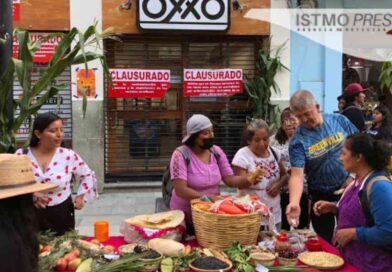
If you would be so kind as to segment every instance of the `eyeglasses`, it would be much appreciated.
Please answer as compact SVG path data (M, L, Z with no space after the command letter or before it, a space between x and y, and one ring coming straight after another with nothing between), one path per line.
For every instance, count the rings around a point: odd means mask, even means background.
M298 119L293 117L289 118L283 120L283 124L286 125L294 124L298 123Z

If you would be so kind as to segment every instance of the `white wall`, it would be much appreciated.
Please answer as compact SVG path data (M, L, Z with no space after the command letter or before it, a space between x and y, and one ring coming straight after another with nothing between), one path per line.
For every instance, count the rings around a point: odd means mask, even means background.
M281 60L284 65L290 69L290 48L291 44L290 35L290 30L273 24L271 24L271 28L272 44L271 48L273 49L278 47L285 43L284 50L281 51ZM290 96L290 71L285 70L276 75L276 80L281 90L281 94L274 94L272 98L273 103L280 104L281 109L288 105L288 101ZM271 0L271 9L278 8L287 8L287 0ZM272 17L270 21L274 21Z

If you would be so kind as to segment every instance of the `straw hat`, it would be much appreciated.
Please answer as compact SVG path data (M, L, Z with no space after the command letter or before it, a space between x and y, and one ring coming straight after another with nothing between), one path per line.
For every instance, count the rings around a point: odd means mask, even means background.
M33 172L30 159L25 155L4 154L0 154L0 199L3 199L25 194L41 191L53 189L57 187L57 185L50 183L41 184L36 182Z
M170 211L147 215L139 215L125 220L125 222L131 225L135 225L141 227L153 229L163 229L172 228L177 226L181 224L184 220L185 215L183 211L179 210L174 210Z

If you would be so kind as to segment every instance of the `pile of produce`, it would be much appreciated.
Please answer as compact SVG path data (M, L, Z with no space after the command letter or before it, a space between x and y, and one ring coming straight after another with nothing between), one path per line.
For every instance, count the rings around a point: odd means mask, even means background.
M339 264L330 265L332 261L328 263L331 267L339 267L343 265L341 258L319 253L315 255L302 255L304 242L311 238L314 242L314 234L311 230L302 233L294 232L282 233L278 236L272 232L262 232L260 237L264 238L258 245L244 246L235 241L230 247L222 251L208 248L191 248L173 240L157 238L152 239L146 244L128 244L120 246L118 252L112 245L103 246L97 241L85 241L75 232L67 232L64 236L56 237L50 234L40 235L40 245L39 272L65 271L70 272L113 272L136 271L158 271L167 272L188 271L192 269L198 271L206 270L215 271L254 272L257 265L264 265L271 271L303 271L304 267L295 267L298 257L303 262L307 260L304 256L311 256L307 265L319 264L327 257L332 260L339 260Z
M236 215L247 214L251 213L258 212L265 216L270 216L271 214L269 208L263 203L260 200L256 195L247 195L242 197L228 196L222 196L220 200L213 202L208 198L205 197L192 202L192 206L197 209L213 213L231 215Z

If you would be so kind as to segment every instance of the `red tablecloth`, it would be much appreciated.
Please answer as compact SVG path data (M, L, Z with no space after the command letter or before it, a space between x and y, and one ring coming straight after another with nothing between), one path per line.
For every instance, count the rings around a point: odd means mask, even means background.
M115 247L116 249L120 246L126 243L123 236L113 236L107 241L101 244L106 245L111 245ZM340 256L340 254L338 250L320 237L319 238L319 239L322 245L323 250L326 252L332 253ZM333 272L359 272L359 270L350 264L346 263L345 264L342 268L335 270L330 270ZM194 247L198 245L196 240L192 240L187 243L193 247ZM306 269L306 271L311 272L321 271L320 270L314 269ZM85 240L90 240L93 238L89 238ZM323 272L329 271L327 270L323 270Z

